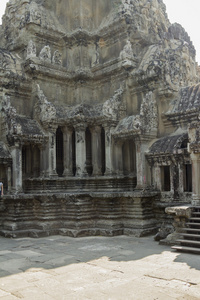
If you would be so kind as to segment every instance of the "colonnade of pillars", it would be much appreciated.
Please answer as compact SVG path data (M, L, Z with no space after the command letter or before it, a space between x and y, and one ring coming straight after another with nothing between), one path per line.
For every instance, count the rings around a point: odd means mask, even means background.
M49 133L49 140L47 145L41 149L41 159L40 157L41 165L41 175L48 176L57 176L72 177L70 176L83 177L88 175L97 176L108 175L112 173L111 150L112 144L111 139L108 138L109 135L106 130L108 128L103 128L100 126L87 127L84 125L80 124L74 127L66 127L62 128L58 127L54 132Z
M13 188L18 191L22 190L23 178L34 177L55 178L59 176L66 177L84 177L89 175L94 176L126 175L136 176L136 170L139 169L139 184L143 186L143 174L145 171L143 165L145 161L144 154L140 153L141 147L137 148L133 140L121 141L115 141L112 137L113 126L94 126L88 127L83 124L80 124L73 127L56 127L53 131L49 132L49 136L45 143L36 145L21 146L17 145L13 146L11 152L13 160L12 176L13 180ZM141 155L143 155L142 163L136 163Z

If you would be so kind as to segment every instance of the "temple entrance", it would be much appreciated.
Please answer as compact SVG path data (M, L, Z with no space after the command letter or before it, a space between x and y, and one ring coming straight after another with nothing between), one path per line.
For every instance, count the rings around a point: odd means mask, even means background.
M136 173L136 151L135 144L133 140L127 140L123 143L122 147L122 151L123 169L123 174L126 175L135 175Z
M35 177L36 178L40 176L40 150L37 145L24 145L22 148L22 170L23 178L31 177Z

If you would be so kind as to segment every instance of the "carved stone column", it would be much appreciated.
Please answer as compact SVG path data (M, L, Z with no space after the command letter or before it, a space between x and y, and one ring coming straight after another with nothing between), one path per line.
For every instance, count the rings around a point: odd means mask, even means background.
M41 160L40 175L43 176L48 177L57 176L56 167L56 130L54 131L49 132L48 136L48 140L40 149L40 162Z
M63 175L66 176L73 176L73 165L72 148L72 137L73 129L68 127L64 127L66 128L63 128L63 135L64 153L64 171Z
M146 167L145 152L146 152L148 148L148 144L145 142L141 141L137 141L136 144L136 157L137 175L137 187L138 189L142 189L146 187L147 179L147 172Z
M12 178L12 174L11 167L12 166L8 165L6 171L7 175L6 173L7 177L7 184L8 188L7 186L8 192L11 192L12 184L11 186Z
M162 188L161 183L161 170L160 166L156 164L154 167L153 172L154 170L153 175L154 179L153 177L153 183L157 189L161 191Z
M76 152L76 177L82 177L87 175L86 166L86 142L85 133L86 127L84 124L80 124L80 125L75 126L75 134Z
M49 140L48 145L49 151L48 156L49 154L49 161L48 172L50 177L52 177L57 176L56 167L56 130L52 132L49 132Z
M178 167L179 169L179 193L183 193L184 191L184 176L183 163L179 163Z
M122 150L122 141L115 141L114 148L114 162L113 171L115 174L120 176L123 175L123 167Z
M200 204L200 153L193 153L191 154L192 166L192 172L193 190L192 201L192 205L197 206L195 205L199 206Z
M106 125L105 127L104 125L105 135L105 162L106 166L105 175L107 175L108 176L113 174L113 150L112 137L112 133L113 127Z
M100 126L96 126L91 128L92 138L92 158L93 172L93 176L98 176L102 175L102 160L101 153L102 149L101 140L101 128Z
M13 189L17 192L21 192L22 190L22 154L22 146L19 144L14 144L16 145L11 148L11 153L13 164L12 172L13 182Z
M48 167L48 150L47 146L43 144L43 145L40 146L40 176L43 177L44 177L48 175L47 173Z

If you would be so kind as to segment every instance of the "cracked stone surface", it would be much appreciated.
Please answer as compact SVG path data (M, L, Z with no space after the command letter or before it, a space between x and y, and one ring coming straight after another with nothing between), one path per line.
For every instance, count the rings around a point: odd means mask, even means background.
M183 254L173 251L167 246L159 245L153 241L153 237L148 237L138 238L130 236L121 236L109 238L105 237L91 237L74 239L69 237L54 236L38 239L25 238L10 240L0 237L0 300L25 299L49 299L132 299L136 300L145 299L180 299L195 300L199 299L200 289L200 261L197 255L189 254Z

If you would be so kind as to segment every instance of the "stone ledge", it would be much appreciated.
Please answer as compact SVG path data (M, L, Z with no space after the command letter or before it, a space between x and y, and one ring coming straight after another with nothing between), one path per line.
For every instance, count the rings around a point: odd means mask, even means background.
M192 206L188 204L189 205L180 206L170 207L166 207L165 211L167 214L171 214L176 216L179 217L184 217L189 219L191 216L192 210Z

